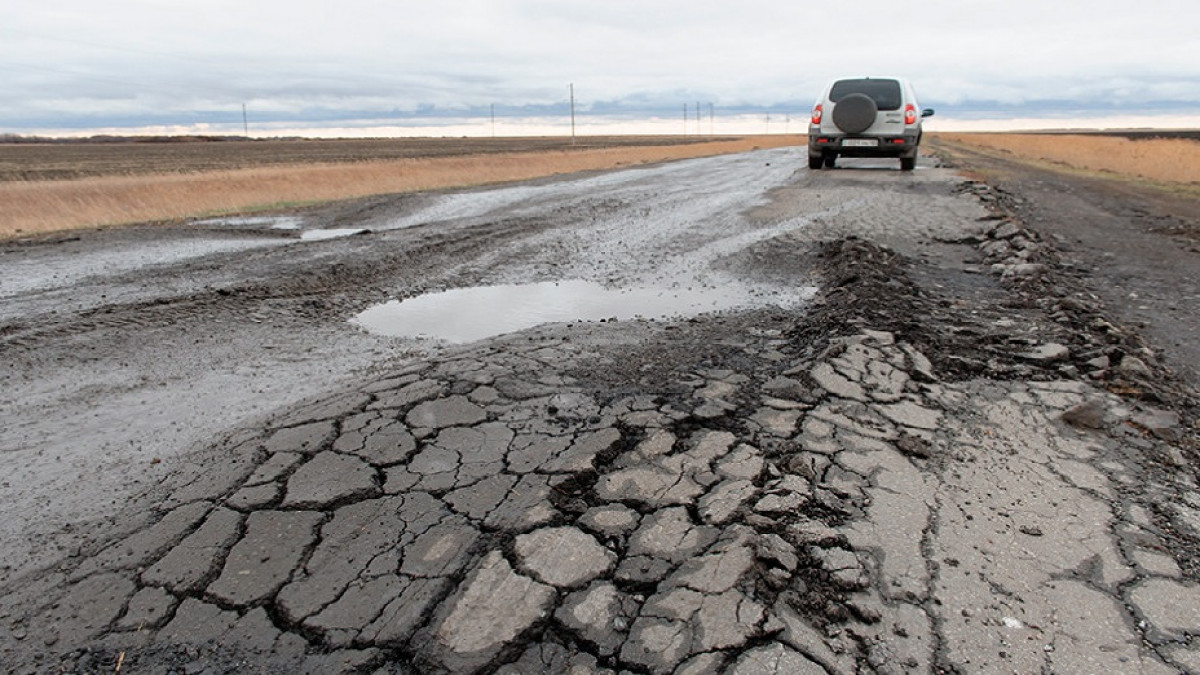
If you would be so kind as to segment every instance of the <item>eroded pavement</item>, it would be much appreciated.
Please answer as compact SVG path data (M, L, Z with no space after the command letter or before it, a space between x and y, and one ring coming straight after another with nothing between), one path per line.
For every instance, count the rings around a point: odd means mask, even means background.
M1200 672L1200 595L1194 551L1200 528L1200 499L1189 463L1196 431L1187 415L1127 394L1153 370L1125 348L1120 330L999 345L975 340L975 352L947 348L971 339L976 309L914 291L893 254L872 244L839 239L822 252L828 284L809 318L770 309L670 323L630 322L548 327L452 350L280 414L264 426L242 429L194 460L196 467L127 512L123 535L10 586L0 601L0 657L10 671L183 672L484 672L513 673ZM986 311L1000 311L1039 270L1041 242L1011 221L963 221L961 239L946 244L989 263L1004 296ZM862 304L892 316L892 323L842 314Z

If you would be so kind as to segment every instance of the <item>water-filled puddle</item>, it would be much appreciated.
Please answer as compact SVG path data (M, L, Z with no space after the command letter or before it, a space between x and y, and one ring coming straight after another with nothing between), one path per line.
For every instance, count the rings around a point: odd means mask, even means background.
M332 239L356 235L360 234L369 233L370 229L360 228L333 228L329 229L320 229L306 230L301 233L301 239L307 241Z
M236 228L285 230L294 231L299 231L301 240L308 241L317 241L344 237L371 232L365 228L304 229L305 221L301 216L276 215L269 216L235 216L205 219L193 222L195 225Z
M551 322L677 318L730 309L772 306L795 307L811 297L816 289L755 286L733 283L712 287L689 289L640 288L610 289L594 282L572 280L566 281L456 289L373 306L350 320L373 333L390 336L431 338L460 343L513 332Z
M259 229L300 230L303 224L303 218L296 216L229 216L195 221L195 225L230 227L239 227Z

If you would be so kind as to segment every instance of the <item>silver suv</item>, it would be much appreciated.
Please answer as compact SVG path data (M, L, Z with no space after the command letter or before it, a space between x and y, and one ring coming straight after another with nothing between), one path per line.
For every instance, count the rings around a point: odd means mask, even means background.
M809 130L809 169L834 168L837 157L899 157L901 170L910 171L915 167L918 149L922 134L922 119L934 115L933 109L920 109L912 84L901 78L865 78L841 79L830 83L814 107Z

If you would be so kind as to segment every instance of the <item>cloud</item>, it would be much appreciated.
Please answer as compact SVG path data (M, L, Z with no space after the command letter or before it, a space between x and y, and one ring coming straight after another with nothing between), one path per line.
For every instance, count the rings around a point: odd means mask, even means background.
M1062 101L1074 106L1137 107L1147 101L1200 108L1200 38L1193 29L1191 1L1157 0L1153 3L1016 0L927 0L912 6L889 0L857 0L853 12L778 1L654 0L449 0L443 3L374 0L233 2L229 0L114 0L101 4L71 0L16 4L0 13L0 75L5 81L0 118L17 127L49 119L87 124L100 120L219 115L247 107L282 119L328 115L477 110L496 104L511 110L563 105L573 82L580 106L668 112L696 100L732 109L807 109L827 78L849 74L908 74L926 102L952 108L988 102L1003 106Z

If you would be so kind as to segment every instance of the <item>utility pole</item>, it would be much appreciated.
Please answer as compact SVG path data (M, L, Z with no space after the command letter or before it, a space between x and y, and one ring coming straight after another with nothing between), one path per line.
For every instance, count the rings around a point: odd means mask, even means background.
M688 135L688 107L687 103L683 103L684 136Z
M245 103L242 104L243 119L244 131L244 135L248 138L249 134L248 133L248 121Z
M575 102L573 90L573 83L569 84L570 92L570 101L571 123L571 144L575 146Z

